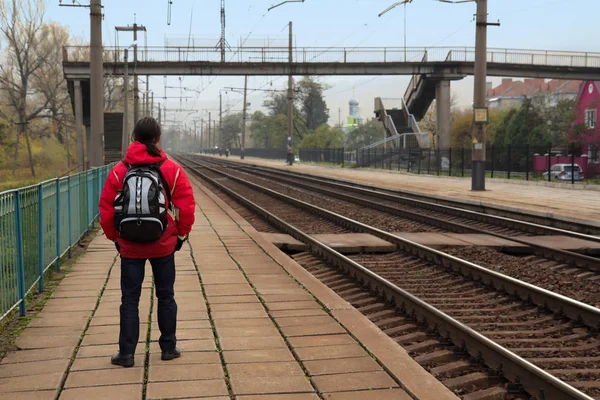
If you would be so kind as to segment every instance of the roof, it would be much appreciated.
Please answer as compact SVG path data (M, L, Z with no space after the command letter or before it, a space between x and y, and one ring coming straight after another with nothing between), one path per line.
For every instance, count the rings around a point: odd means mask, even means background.
M526 79L523 81L514 81L511 79L502 79L502 83L497 87L488 89L487 94L487 98L503 98L507 97L511 98L528 97L532 97L538 95L561 94L568 94L577 95L579 91L582 82L573 80L562 80L556 79L547 81L544 79Z

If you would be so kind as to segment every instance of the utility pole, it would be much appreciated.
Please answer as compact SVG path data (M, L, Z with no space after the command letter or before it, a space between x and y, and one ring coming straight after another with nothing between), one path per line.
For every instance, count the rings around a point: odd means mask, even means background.
M212 128L213 134L214 146L212 147L216 147L217 146L216 129L216 120L213 120L213 130Z
M124 93L123 122L122 145L122 156L125 157L127 146L128 148L129 124L129 100L129 84L128 61L128 49L124 49L124 83L123 87Z
M162 104L158 103L158 124L161 125L161 105Z
M488 110L486 102L487 49L487 0L477 0L476 29L476 41L474 75L474 106L472 164L472 191L485 191L485 186L486 134L488 119Z
M221 149L223 149L223 138L222 119L222 95L220 92L219 97L219 125L220 123L219 130L219 141L218 141L220 150Z
M197 122L198 121L194 120L194 148L196 149L198 145L198 140L197 135L196 124Z
M101 0L90 0L90 85L91 119L91 139L88 145L88 158L92 167L98 167L104 165L104 91L103 49L102 42L102 9Z
M134 22L133 26L127 26L115 27L115 31L129 31L133 32L134 44L134 74L133 72L134 80L134 85L133 89L134 93L134 124L138 122L139 116L139 95L138 78L136 73L138 57L137 59L137 32L142 31L146 32L146 27L142 25L138 25Z
M151 97L151 101L150 105L151 103L150 109L149 116L153 117L154 107L154 95L153 91Z
M289 23L289 60L290 74L288 78L288 91L287 95L288 99L288 141L290 149L288 156L289 160L288 161L291 166L294 160L293 153L293 104L294 100L293 91L293 77L291 71L293 64L293 35L292 20Z
M150 76L146 75L146 83L145 102L145 116L149 116L150 115L149 104L150 97L149 90L149 77Z
M246 74L245 78L244 87L243 110L242 127L241 148L240 156L242 160L244 159L245 139L246 129L246 125L247 103L247 87L248 77Z
M200 147L202 151L202 153L205 148L205 140L203 128L204 124L204 120L202 119L201 118L200 133Z
M213 147L212 143L211 128L211 112L209 112L208 130L208 145L209 149L212 149Z

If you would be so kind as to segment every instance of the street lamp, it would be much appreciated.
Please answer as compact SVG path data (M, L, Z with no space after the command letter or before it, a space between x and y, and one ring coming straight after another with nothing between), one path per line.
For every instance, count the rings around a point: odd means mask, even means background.
M406 10L406 6L408 3L412 3L413 0L406 0L398 2L397 2L388 7L388 8L379 14L378 17L380 17L395 8L400 5L404 5L404 62L408 61L407 60L407 50L406 52L407 44L407 23Z
M499 26L499 23L488 23L487 18L487 6L488 0L436 0L440 2L453 4L474 2L477 4L476 19L476 40L474 70L474 90L472 140L472 183L471 190L476 191L485 191L485 154L486 126L488 122L488 110L486 102L487 49L487 25ZM406 5L414 0L405 0L393 4L381 13L379 17L399 5Z

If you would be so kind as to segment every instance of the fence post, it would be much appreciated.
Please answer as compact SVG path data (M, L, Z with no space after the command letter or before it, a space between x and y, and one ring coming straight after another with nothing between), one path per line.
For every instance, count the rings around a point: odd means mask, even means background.
M441 156L440 158L441 153L440 151L440 147L437 147L436 152L436 175L439 176L440 172Z
M71 191L71 176L68 176L67 179L68 190L67 195L67 208L68 230L68 258L72 258L72 252L71 248L72 244L72 216Z
M56 265L56 271L60 271L60 239L61 235L60 218L60 178L57 178L56 181Z
M571 183L574 184L575 182L574 176L575 170L574 171L575 157L575 145L574 141L571 145Z
M429 151L427 167L427 173L429 176L430 172L430 168L431 154L431 147L429 147Z
M547 166L548 178L548 182L551 182L552 177L551 176L551 159L552 145L550 142L548 152L548 162Z
M38 292L42 294L44 287L44 233L45 229L44 218L43 191L43 185L39 183L38 188L38 273L39 277L38 284Z
M423 150L422 148L419 148L419 156L418 171L419 176L421 173L421 166Z
M529 178L529 155L530 151L529 148L529 144L527 144L526 147L526 179L528 182Z
M512 162L511 153L511 146L509 143L507 153L507 169L508 167L507 176L510 181L511 173L511 160Z
M20 300L19 309L20 316L24 316L26 313L25 298L25 284L24 261L23 240L21 206L21 194L19 189L14 192L15 224L15 232L16 236L15 240L16 244L17 275L18 295Z
M448 176L452 176L452 148L450 147L448 151L449 151L449 169Z
M494 170L495 152L495 144L492 144L491 153L491 178L494 178Z
M465 154L465 150L464 145L461 149L461 176L464 177L464 168L465 160L464 158Z

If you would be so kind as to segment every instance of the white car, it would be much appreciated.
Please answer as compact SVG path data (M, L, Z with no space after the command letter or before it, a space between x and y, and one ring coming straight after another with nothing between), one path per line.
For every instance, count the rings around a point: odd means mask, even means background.
M573 180L578 181L584 180L580 166L577 164L556 164L551 167L550 172L551 178L556 180L563 181L571 181L572 177L571 175L574 169ZM546 172L542 175L546 178L548 178L548 172Z

